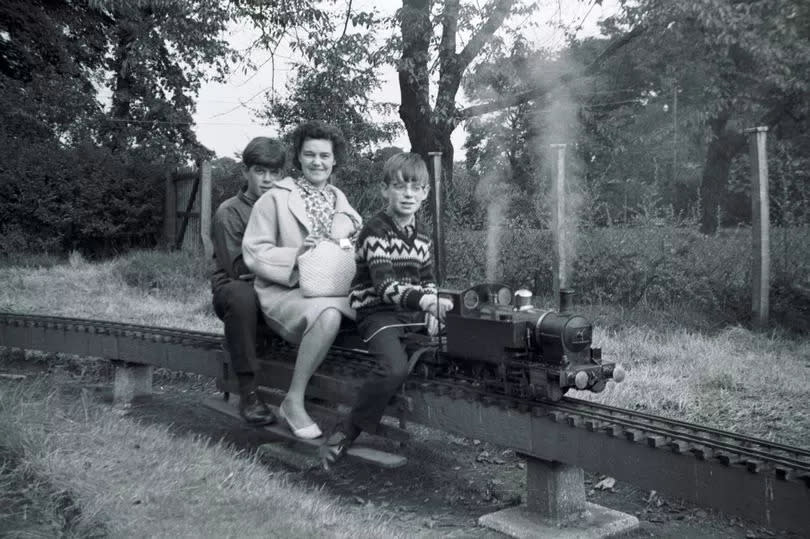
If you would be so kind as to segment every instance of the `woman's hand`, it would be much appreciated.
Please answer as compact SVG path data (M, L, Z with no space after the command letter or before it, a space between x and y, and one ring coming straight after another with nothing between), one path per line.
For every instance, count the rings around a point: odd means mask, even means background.
M303 244L299 249L299 256L308 250L315 247L319 243L319 239L313 236L307 236L304 240Z
M355 230L355 223L344 213L336 213L333 219L331 229L331 237L336 240L348 238L354 234Z

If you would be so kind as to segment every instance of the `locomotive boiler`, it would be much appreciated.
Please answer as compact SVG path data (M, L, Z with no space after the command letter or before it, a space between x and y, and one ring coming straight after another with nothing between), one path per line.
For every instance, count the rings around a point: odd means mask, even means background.
M446 316L445 327L436 360L456 376L468 377L490 388L494 387L507 394L526 398L558 401L570 388L600 392L604 390L608 380L622 381L625 374L621 366L611 362L603 362L600 348L592 347L592 324L584 317L571 311L572 290L561 291L561 307L559 312L534 306L531 293L525 289L514 292L507 286L495 283L485 283L459 291L441 290L440 295L453 300L454 307Z

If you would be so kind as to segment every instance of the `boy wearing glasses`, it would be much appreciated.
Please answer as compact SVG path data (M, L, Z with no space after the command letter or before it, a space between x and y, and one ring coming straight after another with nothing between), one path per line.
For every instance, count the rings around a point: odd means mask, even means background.
M367 221L358 237L356 259L357 271L349 298L351 306L356 310L358 330L379 365L360 388L356 403L346 418L338 425L320 451L325 467L340 459L351 444L363 430L375 434L388 402L408 376L408 359L404 339L408 333L427 329L431 334L436 334L438 323L453 306L449 299L438 298L433 270L431 238L416 221L416 214L428 193L428 172L424 160L416 153L401 153L390 157L384 166L381 194L387 202L387 208Z

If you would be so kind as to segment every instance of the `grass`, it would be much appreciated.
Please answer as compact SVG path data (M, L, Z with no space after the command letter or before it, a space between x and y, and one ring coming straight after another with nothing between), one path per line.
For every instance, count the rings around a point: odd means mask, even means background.
M55 529L70 537L112 536L117 537L390 537L399 536L370 511L347 513L340 503L321 492L290 483L284 474L270 472L251 454L241 453L225 445L205 439L172 435L167 427L142 424L122 416L77 389L66 392L64 385L52 385L47 378L30 383L0 382L0 437L6 447L5 452L17 456L17 474L47 479L47 494L40 493L37 505L44 514L50 507ZM26 528L21 518L11 519L15 504L2 505L10 515L0 515L0 524L9 536L29 536L30 526ZM66 509L65 499L75 506L68 527L57 515Z
M605 350L605 359L622 363L629 371L626 381L620 384L610 383L605 392L599 395L573 391L572 396L702 424L800 447L810 447L810 405L805 397L810 375L810 342L778 333L764 334L753 332L739 326L731 326L713 334L700 333L680 328L653 331L642 327L607 330L595 329L594 342Z
M136 251L105 262L89 263L76 253L60 264L33 266L0 266L0 310L25 313L46 313L58 316L69 316L217 332L223 331L221 324L214 315L208 286L206 265L183 253L168 253L145 251Z

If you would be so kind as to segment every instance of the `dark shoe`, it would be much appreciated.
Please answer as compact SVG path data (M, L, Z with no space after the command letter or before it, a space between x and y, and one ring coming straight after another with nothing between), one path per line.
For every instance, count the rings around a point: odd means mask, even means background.
M328 471L331 465L335 464L343 458L349 448L360 433L359 429L355 428L348 429L344 428L337 428L328 438L324 444L320 446L319 453L324 469ZM347 433L346 430L352 431Z
M258 426L271 424L276 421L276 417L270 409L260 398L254 390L241 396L239 407L239 413L244 420L249 424Z

